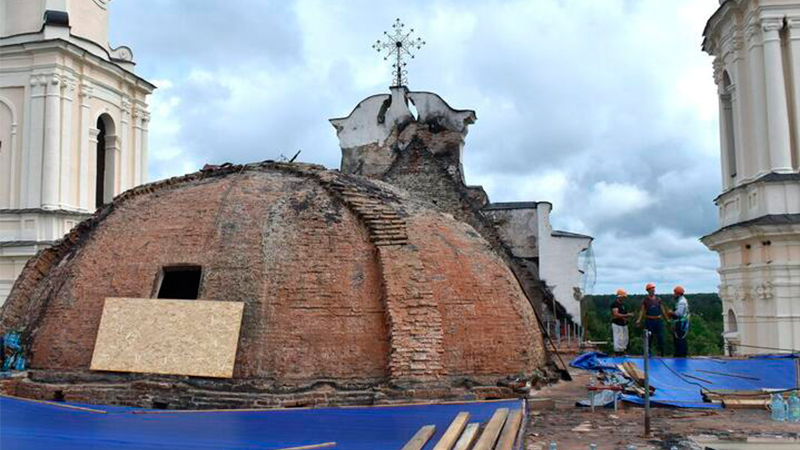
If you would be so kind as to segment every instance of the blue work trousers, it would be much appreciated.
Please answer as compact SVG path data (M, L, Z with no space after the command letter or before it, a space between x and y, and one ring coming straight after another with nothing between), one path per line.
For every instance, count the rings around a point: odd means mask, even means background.
M653 356L656 352L653 349L657 350L659 356L665 356L664 343L664 327L661 319L645 319L645 329L651 332L650 343L650 352Z

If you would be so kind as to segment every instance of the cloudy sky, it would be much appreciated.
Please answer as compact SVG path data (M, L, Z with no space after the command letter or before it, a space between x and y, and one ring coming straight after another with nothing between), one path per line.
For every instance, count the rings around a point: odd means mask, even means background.
M716 228L716 210L712 201L720 189L717 108L710 58L700 51L702 29L718 0L529 0L525 1L407 0L403 2L288 0L116 0L110 6L111 45L131 45L138 65L137 72L160 87L151 98L150 176L153 180L197 170L205 163L250 162L289 156L302 149L300 160L337 168L340 154L334 130L326 119L347 115L363 97L388 91L392 70L370 47L398 16L428 42L409 64L409 88L437 92L455 108L474 109L478 117L467 139L464 163L468 184L483 184L493 201L550 200L554 205L552 221L556 228L593 235L597 272L594 293L609 293L620 287L639 293L647 281L656 282L664 292L679 282L691 292L716 292L718 258L697 240Z

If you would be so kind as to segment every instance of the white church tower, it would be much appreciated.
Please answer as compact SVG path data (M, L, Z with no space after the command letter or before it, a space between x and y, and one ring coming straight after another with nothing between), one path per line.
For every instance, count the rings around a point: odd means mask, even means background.
M720 295L722 299L726 343L732 354L773 353L779 349L800 350L800 20L800 0L721 0L719 8L709 20L704 32L703 50L714 57L714 76L719 96L722 173L722 193L714 200L719 209L720 228L701 241L720 256Z
M109 0L0 0L0 305L4 302L16 277L30 257L62 236L101 205L123 191L146 181L148 112L146 98L156 87L135 74L131 50L127 47L111 48L107 34Z

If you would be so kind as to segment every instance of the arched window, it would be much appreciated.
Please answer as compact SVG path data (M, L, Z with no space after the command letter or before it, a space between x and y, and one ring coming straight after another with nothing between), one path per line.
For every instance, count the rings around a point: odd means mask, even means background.
M98 131L96 149L96 174L95 207L99 207L113 199L114 178L115 146L116 145L115 126L112 118L107 114L103 114L98 118L96 126Z
M728 332L734 332L738 331L738 325L736 317L736 315L732 309L729 309L728 314L727 312L728 320Z
M732 99L732 82L726 70L723 74L723 92L721 96L722 112L721 122L723 120L726 141L724 150L727 157L729 177L734 178L737 174L735 131L734 126Z

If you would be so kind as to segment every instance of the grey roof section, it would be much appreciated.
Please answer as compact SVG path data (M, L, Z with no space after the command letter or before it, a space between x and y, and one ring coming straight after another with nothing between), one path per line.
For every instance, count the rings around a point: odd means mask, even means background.
M793 182L792 181L800 182L800 173L777 173L771 172L747 183L742 184L719 195L715 199L715 201L723 196L741 189L744 189L752 184L764 182L765 183Z
M577 238L593 240L594 238L591 236L566 231L558 230L553 230L550 236L556 237L573 238Z
M800 214L778 214L776 215L767 215L741 222L729 225L719 229L712 233L701 238L702 239L727 230L741 227L756 226L783 225L787 225L800 224Z
M539 202L500 202L496 203L491 203L485 206L482 210L498 210L521 209L536 209Z

